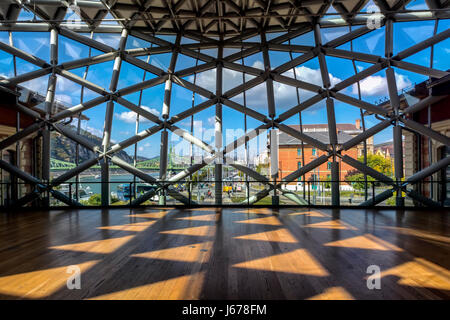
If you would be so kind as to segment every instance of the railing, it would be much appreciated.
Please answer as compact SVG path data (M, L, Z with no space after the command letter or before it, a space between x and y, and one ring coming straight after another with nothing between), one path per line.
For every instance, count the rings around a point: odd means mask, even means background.
M397 198L403 198L404 206L424 206L432 204L444 207L448 207L450 200L450 182L442 181L423 181L409 186L401 192L389 192L393 187L392 181L319 181L293 182L241 180L237 181L225 180L218 182L212 180L204 181L158 181L154 183L146 183L137 179L137 181L111 181L107 183L98 181L80 182L68 182L60 184L51 189L46 185L32 185L28 183L0 183L0 207L8 207L20 205L31 206L49 206L53 207L73 205L94 206L102 206L106 200L108 206L203 205L281 205L330 206L334 204L332 188L339 186L338 205L343 206L373 205L372 199L376 199L375 205L384 206L398 206ZM109 187L109 197L102 198L101 191L105 184ZM422 200L431 198L433 194L433 202L427 202ZM216 191L216 183L222 184L220 188Z

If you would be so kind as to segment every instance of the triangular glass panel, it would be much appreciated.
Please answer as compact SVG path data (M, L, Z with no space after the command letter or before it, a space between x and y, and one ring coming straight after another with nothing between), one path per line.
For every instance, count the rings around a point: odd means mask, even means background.
M149 42L134 36L129 35L127 39L126 48L127 49L148 48L151 47L154 47L158 46L153 44L153 45Z
M395 23L394 28L394 35L393 39L394 49L394 55L399 52L404 50L412 46L433 36L434 27L435 21L421 21L420 25L416 22L403 22Z
M26 52L46 61L49 61L50 47L50 32L13 32L13 42L15 47Z
M119 44L121 36L119 35L121 34L103 33L94 33L94 35L93 39L99 42L111 47L115 49L118 49Z
M111 82L111 79L114 65L114 61L107 61L109 62L105 62L98 64L92 65L89 67L89 71L88 71L86 80L87 80L107 90L108 90Z
M81 43L65 37L63 36L59 36L58 51L58 59L59 63L64 63L64 62L76 60L89 57L89 47ZM92 57L92 50L91 55Z
M144 70L129 63L125 61L122 61L120 72L119 80L118 83L117 88L123 88L139 83L143 81L144 74Z
M187 56L183 54L178 54L177 59L176 68L175 66L175 71L179 71L185 69L197 66L205 62L195 59L191 57Z

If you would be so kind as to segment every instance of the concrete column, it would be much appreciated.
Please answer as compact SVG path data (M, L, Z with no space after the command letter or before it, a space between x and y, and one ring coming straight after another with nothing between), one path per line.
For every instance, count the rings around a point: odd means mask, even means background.
M217 152L220 152L223 146L223 135L222 131L223 127L222 119L222 105L220 102L216 104L215 115L215 147ZM215 165L215 202L218 206L222 204L222 185L223 171L222 158L217 158ZM221 61L219 61L216 67L216 96L219 97L222 95L223 77L223 66ZM223 49L222 45L219 45L218 50L218 59L221 60L223 57Z
M394 154L394 163L395 177L398 184L400 184L403 177L403 154L402 127L397 124L393 129ZM402 195L402 191L398 188L396 195L396 206L404 206L404 199Z
M178 34L175 42L175 46L171 59L169 67L167 72L169 76L165 83L165 88L162 113L162 117L166 122L169 118L170 112L171 96L173 76L176 66L179 51L179 47L181 40L181 34ZM162 181L167 180L168 142L168 135L167 128L164 128L161 134L160 159L160 180ZM159 205L166 205L166 195L165 190L161 190L159 197Z
M272 182L276 184L276 181L278 177L279 166L278 165L279 160L278 159L278 131L272 129L270 132L270 137L269 135L270 143L270 174ZM272 205L279 205L279 197L277 194L277 188L274 188L274 194L272 197Z
M101 160L100 164L101 170L101 205L104 206L108 206L110 203L110 194L109 173L109 167L108 160L106 157Z
M332 199L332 205L335 206L339 206L340 204L340 185L338 181L340 180L339 173L339 164L334 158L334 160L331 164L331 180L333 181L331 185Z
M42 180L50 182L50 171L51 149L51 134L50 129L47 125L42 132ZM49 120L51 118L53 111L53 107L55 95L57 78L54 69L49 77L45 102L45 112L46 110L45 119ZM50 32L50 61L53 67L55 67L58 63L58 35L57 31L54 27ZM43 201L44 206L50 206L50 200L46 193L44 196Z
M167 176L168 154L168 133L166 129L164 129L161 133L160 155L160 180L163 181L167 180ZM159 195L159 204L162 205L166 205L166 195L164 191L165 190L162 190Z
M393 128L394 159L394 164L395 176L398 187L401 183L401 179L403 178L403 152L402 129L399 125L399 120L397 119ZM399 117L400 102L397 89L394 70L390 67L385 70L388 86L388 87L391 104L394 110L394 114ZM397 189L396 196L396 206L404 206L404 199L402 196L402 191L399 189ZM392 29L390 31L391 33L386 33L386 37L392 37Z

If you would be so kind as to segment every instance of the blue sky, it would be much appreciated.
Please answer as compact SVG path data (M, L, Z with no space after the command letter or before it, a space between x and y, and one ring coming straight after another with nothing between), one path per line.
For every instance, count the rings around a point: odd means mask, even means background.
M433 35L434 21L406 22L394 24L394 54ZM35 33L13 32L14 46L31 53L45 60L49 61L48 33ZM119 104L115 104L112 138L113 142L118 142L134 135L136 129L135 120L136 114ZM384 69L361 82L362 100L374 103L388 96ZM354 51L384 56L384 27L369 33L353 42ZM194 134L214 146L214 106L194 115ZM235 136L243 133L245 115L223 106L223 123L225 142L229 143ZM89 56L89 48L60 35L59 40L59 57L60 63ZM57 90L57 99L69 106L80 104L81 87L59 76ZM332 84L336 84L354 74L353 66L350 60L326 57ZM277 111L279 115L297 104L296 89L276 82L274 84ZM156 115L160 115L163 103L164 84L142 91L141 106ZM170 115L178 114L192 106L192 92L174 84L173 88ZM111 61L89 67L86 79L108 89L111 75L113 62ZM94 134L101 135L104 121L106 104L102 104L89 110L84 114L91 120L82 122L82 127ZM265 83L246 91L247 106L263 114L267 114L266 92ZM317 57L296 68L297 79L321 85L321 79ZM450 69L450 38L434 46L433 68L443 70ZM140 82L144 79L144 71L125 62L123 62L118 89ZM337 123L354 123L360 116L360 110L355 107L335 101L336 119ZM327 123L325 106L323 101L302 112L303 124ZM138 156L151 157L159 154L160 136L159 133L138 143ZM395 68L398 89L408 88L427 79L427 77ZM0 50L0 74L5 77L14 77L12 56ZM215 69L197 75L195 83L215 92ZM242 83L242 73L224 69L224 91ZM170 61L170 54L161 54L139 58L163 69L167 69ZM322 42L327 42L347 32L349 27L322 29ZM430 48L406 59L406 61L425 66L430 66ZM44 95L48 76L21 84ZM270 51L272 69L290 60L288 53ZM105 34L96 34L94 39L117 48L119 35ZM180 54L177 64L176 71L195 66L196 60ZM262 54L259 53L244 59L244 64L263 69ZM129 36L126 48L150 47L148 42ZM172 145L176 145L177 153L187 154L190 146L176 139L175 135L171 134ZM22 74L38 68L17 58L17 74ZM314 45L313 35L309 33L292 40L292 44ZM389 128L375 136L375 143L391 140L393 131ZM265 147L265 134L251 143L255 155ZM357 98L358 94L356 86L350 86L341 92ZM124 97L135 104L139 104L140 91ZM247 117L247 129L253 129L262 123L249 117ZM449 28L450 20L439 20L438 33ZM371 127L379 122L372 115L366 118L366 126ZM177 124L183 129L190 130L190 117ZM87 101L98 95L86 89L82 100ZM304 90L300 90L300 102L308 99L313 94ZM139 131L155 125L149 121L140 121ZM0 32L0 40L9 44L9 36L7 32ZM299 118L297 114L286 121L285 124L298 124ZM366 68L371 64L356 62L358 72ZM71 71L82 77L86 68L80 68ZM195 95L195 105L206 100L202 97ZM243 104L243 94L231 99ZM204 54L215 55L215 50L202 50ZM91 49L91 56L102 54L98 50ZM338 48L350 50L350 42ZM421 9L422 1L415 1L416 8ZM224 55L232 54L236 50L226 49ZM285 73L286 76L294 77L294 70ZM154 75L147 73L144 80L151 79ZM165 40L174 41L174 37L164 36ZM195 77L191 76L185 79L193 83ZM134 146L126 150L132 155ZM193 40L183 39L184 44ZM299 55L294 53L293 58Z

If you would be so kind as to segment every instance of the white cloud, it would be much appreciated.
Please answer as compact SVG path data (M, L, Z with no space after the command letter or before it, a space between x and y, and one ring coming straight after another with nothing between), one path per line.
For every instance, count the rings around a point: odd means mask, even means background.
M388 96L387 78L380 75L376 75L374 76L370 76L360 81L361 94L364 96ZM395 73L396 82L398 91L408 87L412 85L412 82L406 76ZM356 82L352 87L352 94L358 94L358 88Z
M27 52L31 52L36 53L44 47L47 47L45 48L46 50L49 46L48 38L40 36L36 36L38 37L34 37L32 42L34 42L34 44L39 44L33 48L30 48L28 45L30 42L27 41L27 39L23 39L20 37L16 37L17 43L17 47Z
M124 111L126 112L119 113L115 113L115 117L118 119L127 123L135 123L137 113L133 111ZM150 108L146 106L142 106L143 109L157 116L161 115L160 114L158 110L154 108ZM139 117L140 122L148 122L151 121L141 116Z
M56 87L55 99L60 102L66 105L72 105L75 98L76 103L79 103L79 99L81 94L81 87L75 83L61 76L57 76ZM45 97L47 92L48 81L48 77L40 77L23 83L20 85Z
M296 91L294 87L277 82L274 82L274 92L276 99L277 107L280 108L292 106L297 104L297 96ZM323 84L320 69L314 69L303 66L295 67L295 73L297 80L309 83L322 87ZM316 95L316 93L307 90L299 89L300 100L304 101ZM333 86L342 81L341 79L329 73L329 75L331 86ZM294 70L290 70L282 74L289 77L294 78ZM312 111L312 109L308 109L308 111Z
M64 52L73 59L77 59L81 58L81 55L82 49L73 44L68 42L64 42Z
M200 86L210 91L214 92L216 88L216 69L212 69L199 74L198 73L195 83ZM238 85L242 84L242 73L232 70L224 68L223 71L223 83L224 85L223 90L226 91ZM261 69L263 65L261 61L255 61L252 67ZM246 79L247 81L255 76L246 75ZM194 82L194 76L189 77L189 81Z
M291 86L274 81L274 92L276 99L277 110L286 109L297 104L297 96L295 88ZM257 109L263 109L267 108L267 96L265 82L246 91L247 106ZM322 86L322 81L320 69L313 69L303 66L295 68L297 79L310 83ZM224 92L241 84L242 84L242 73L227 69L223 69L223 74ZM215 86L216 70L212 69L197 75L196 84L211 91L215 92ZM303 102L316 94L308 90L299 89L300 98ZM260 69L264 69L263 62L258 60L253 63L252 67ZM334 85L342 80L329 73L331 84ZM282 75L293 78L294 74L293 70L289 70ZM311 112L322 104L306 109ZM246 82L254 77L246 74ZM193 75L189 80L193 83Z
M103 135L103 130L98 129L87 125L86 126L84 129L85 130L92 134L93 135L100 137L104 136Z
M203 125L204 121L200 120L194 120L193 123L193 127L194 131L202 132L205 129ZM184 121L180 123L180 126L183 127L188 128L190 131L191 123L189 119L188 121Z
M62 104L69 105L72 103L72 97L68 96L70 95L62 94L56 94L55 96L56 100L62 103Z

